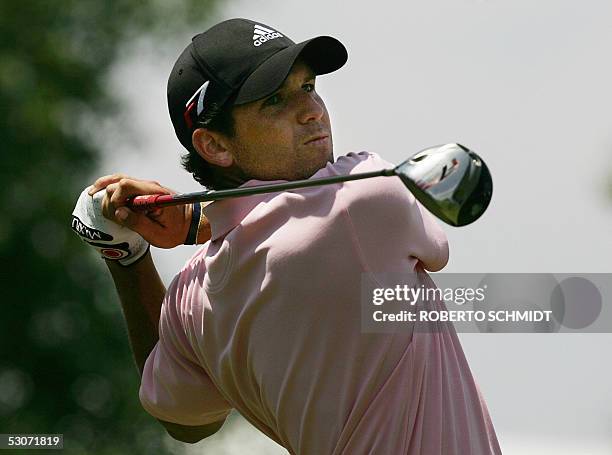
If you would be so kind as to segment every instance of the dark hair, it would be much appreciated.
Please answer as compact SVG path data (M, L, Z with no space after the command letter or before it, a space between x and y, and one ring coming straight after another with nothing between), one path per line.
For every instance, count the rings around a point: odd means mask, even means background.
M206 187L217 190L227 188L227 184L223 182L222 169L209 163L201 157L197 151L192 146L187 153L182 156L181 160L183 168L190 173L197 182ZM199 118L191 132L198 128L203 128L223 134L229 137L233 137L235 133L234 128L234 121L232 113L232 109L234 98L232 97L223 105L212 102L204 114Z

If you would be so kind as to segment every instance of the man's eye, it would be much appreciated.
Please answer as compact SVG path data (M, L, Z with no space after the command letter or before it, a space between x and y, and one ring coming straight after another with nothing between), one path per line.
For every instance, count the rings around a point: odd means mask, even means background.
M305 84L302 86L305 91L307 92L311 92L315 90L315 85L311 83L307 83L309 84Z
M274 94L265 100L263 104L265 106L269 106L277 104L280 102L281 98L279 94Z

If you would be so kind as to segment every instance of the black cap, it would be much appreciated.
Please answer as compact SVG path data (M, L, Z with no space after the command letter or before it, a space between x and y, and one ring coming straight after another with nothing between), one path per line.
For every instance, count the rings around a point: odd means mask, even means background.
M301 56L317 75L329 73L343 66L348 57L345 47L337 39L327 36L320 36L297 44L283 34L269 26L246 19L231 19L220 23L195 37L178 58L169 76L167 92L170 115L177 137L185 148L192 150L192 134L196 122L214 102L218 107L225 104L235 94L234 105L246 104L268 96L282 85L297 58Z

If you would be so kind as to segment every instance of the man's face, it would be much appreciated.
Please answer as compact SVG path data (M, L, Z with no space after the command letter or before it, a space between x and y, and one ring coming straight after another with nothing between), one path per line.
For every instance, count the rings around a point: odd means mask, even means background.
M308 178L328 162L333 162L333 150L330 120L324 103L315 90L315 75L307 65L298 60L294 65L283 85L273 94L261 100L234 107L233 111L235 135L228 139L228 150L234 158L236 164L250 178L261 180L295 180Z

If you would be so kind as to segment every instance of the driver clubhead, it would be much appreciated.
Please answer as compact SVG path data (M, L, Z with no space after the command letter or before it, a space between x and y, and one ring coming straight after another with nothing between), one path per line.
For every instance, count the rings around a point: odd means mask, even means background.
M429 211L442 220L452 226L462 226L470 224L479 218L486 211L492 196L492 180L491 175L484 161L474 152L459 144L452 143L425 149L394 168L395 172L413 194Z

